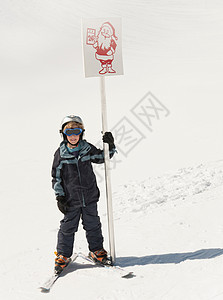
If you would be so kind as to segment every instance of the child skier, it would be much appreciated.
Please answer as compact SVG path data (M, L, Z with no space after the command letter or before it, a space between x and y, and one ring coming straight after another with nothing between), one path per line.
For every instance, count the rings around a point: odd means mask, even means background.
M57 204L60 211L64 214L64 218L60 223L60 228L58 233L57 248L55 263L55 273L60 273L69 262L73 251L74 236L78 229L80 218L82 219L83 228L85 229L89 250L89 257L93 260L103 264L111 264L103 247L103 238L100 219L98 215L97 207L97 203L100 193L96 182L96 178L91 163L104 163L104 155L103 150L97 148L82 138L85 130L82 119L77 116L71 115L64 118L62 122L60 132L63 136L63 140L54 155L54 159L52 169L52 185L56 195ZM106 132L103 136L103 142L109 144L110 159L116 151L114 143L114 139L111 132Z

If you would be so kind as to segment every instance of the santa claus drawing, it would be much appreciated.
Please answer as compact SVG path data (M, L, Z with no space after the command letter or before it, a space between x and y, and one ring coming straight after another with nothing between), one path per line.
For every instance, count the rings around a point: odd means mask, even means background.
M96 49L95 58L100 61L102 69L99 72L99 74L113 73L117 73L116 72L112 67L112 63L114 59L114 55L117 45L116 40L118 39L115 34L115 30L113 26L110 22L107 22L103 23L99 30L98 34L93 45L94 48Z

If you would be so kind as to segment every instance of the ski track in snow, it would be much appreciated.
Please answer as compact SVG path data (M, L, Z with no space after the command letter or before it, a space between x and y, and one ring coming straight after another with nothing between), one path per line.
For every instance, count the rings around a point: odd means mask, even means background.
M188 196L193 196L207 191L222 185L223 183L223 161L219 161L216 167L216 163L202 164L194 167L182 168L175 172L165 174L162 176L148 179L142 182L133 181L128 184L123 185L118 192L114 193L114 201L118 208L117 212L141 212L146 213L155 207L169 203L174 205L176 201L187 201Z

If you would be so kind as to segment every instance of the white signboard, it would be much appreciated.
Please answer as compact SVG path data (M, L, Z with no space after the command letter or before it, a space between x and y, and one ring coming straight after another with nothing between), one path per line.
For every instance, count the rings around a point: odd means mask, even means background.
M83 40L84 67L85 73L85 77L93 77L97 76L99 77L106 76L123 75L122 48L121 22L121 18L112 17L110 18L91 18L82 20Z

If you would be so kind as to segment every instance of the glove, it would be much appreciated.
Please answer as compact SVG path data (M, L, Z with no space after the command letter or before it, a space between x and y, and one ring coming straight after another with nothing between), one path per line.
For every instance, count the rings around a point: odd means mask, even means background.
M67 212L68 204L67 206L67 201L65 197L66 196L58 196L60 195L56 196L57 204L59 210L64 214Z
M104 143L108 143L109 145L109 150L113 150L111 149L115 148L114 142L114 138L111 132L105 132L102 138L102 139Z

